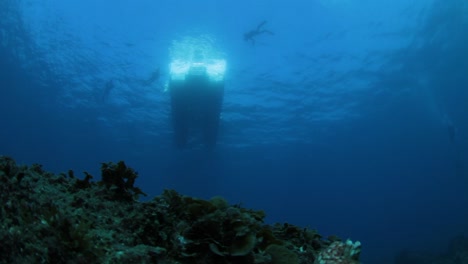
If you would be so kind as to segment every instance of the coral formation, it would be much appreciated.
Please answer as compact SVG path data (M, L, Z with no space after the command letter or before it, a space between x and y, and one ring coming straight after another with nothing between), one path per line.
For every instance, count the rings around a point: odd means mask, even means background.
M359 241L354 243L350 240L346 240L346 242L336 241L329 245L326 249L321 251L318 256L314 263L315 264L353 264L358 263L358 258L360 254L361 249L361 245Z
M111 162L107 163L102 163L101 170L102 174L102 178L101 182L108 188L113 188L114 194L115 199L127 200L138 199L139 195L147 195L142 192L140 188L134 186L135 181L138 175L132 168L128 168L123 161L120 161L116 164ZM86 176L85 181L89 181L92 177L87 173L85 172Z
M204 264L243 263L271 264L340 263L358 263L359 250L358 243L342 242L336 237L324 239L314 230L298 227L287 223L270 225L264 223L265 213L230 204L221 197L215 197L210 200L199 199L182 195L173 190L166 190L160 195L147 202L138 202L138 196L144 193L134 185L138 174L123 162L101 164L101 181L93 182L93 176L86 172L83 179L77 178L72 171L56 175L43 170L40 165L18 166L13 159L0 156L0 242L0 263L153 263ZM330 256L340 259L346 259L354 262L331 262Z

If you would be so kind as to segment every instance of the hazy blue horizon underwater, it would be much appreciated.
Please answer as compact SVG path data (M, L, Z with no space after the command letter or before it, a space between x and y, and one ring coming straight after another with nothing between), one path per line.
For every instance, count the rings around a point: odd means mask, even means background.
M467 233L468 89L468 4L463 0L371 1L327 0L305 1L168 1L111 1L5 0L0 3L0 109L2 113L0 135L0 154L11 156L21 164L41 163L44 168L58 173L73 169L76 175L86 170L98 178L100 162L123 160L140 173L137 183L151 198L170 187L184 194L205 198L219 195L244 206L267 211L267 222L286 222L318 229L321 234L360 240L363 244L362 263L393 263L394 254L404 249L443 252L452 237ZM184 56L195 47L204 49L227 61L226 86L218 146L211 152L198 147L178 151L172 144L169 95L163 91L169 77L169 64L175 57ZM257 36L254 44L244 41L243 34L266 20L265 28L275 33ZM161 76L153 79L158 68Z

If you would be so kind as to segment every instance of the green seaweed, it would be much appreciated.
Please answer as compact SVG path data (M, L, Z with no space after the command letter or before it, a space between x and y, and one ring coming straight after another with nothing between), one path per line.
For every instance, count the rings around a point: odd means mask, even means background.
M85 176L85 178L83 180L77 179L74 186L78 189L82 189L89 188L91 186L91 182L90 181L93 177L93 176L86 172L84 172Z
M134 186L135 181L138 176L137 172L131 168L126 166L125 161L120 161L116 164L111 162L107 163L102 163L101 169L102 177L101 182L109 189L114 189L114 198L121 200L125 200L129 201L134 200L138 200L140 195L147 195L139 188Z

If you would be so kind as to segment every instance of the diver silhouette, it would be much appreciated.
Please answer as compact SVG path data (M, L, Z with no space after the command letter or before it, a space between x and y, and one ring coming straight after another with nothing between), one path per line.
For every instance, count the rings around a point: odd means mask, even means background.
M443 122L446 127L447 130L450 143L452 145L454 152L454 161L455 165L456 173L459 176L463 176L467 174L467 172L464 165L462 152L462 148L461 148L458 136L458 129L452 121L446 114L443 118Z
M155 82L159 80L161 75L160 70L160 68L156 68L147 79L141 81L142 85L146 86L150 86L151 85Z
M255 45L255 37L256 37L263 34L273 35L275 34L271 31L263 28L267 21L263 20L260 24L258 24L256 28L245 33L244 34L244 40L251 43L253 45Z
M457 129L456 127L450 118L446 115L445 114L442 121L446 127L448 134L451 145L456 143L457 135Z
M450 142L453 144L455 144L456 136L456 129L454 125L451 122L447 124L447 128L449 135Z
M106 82L104 87L100 98L101 100L101 102L106 102L113 89L115 88L115 81L112 79L111 79Z

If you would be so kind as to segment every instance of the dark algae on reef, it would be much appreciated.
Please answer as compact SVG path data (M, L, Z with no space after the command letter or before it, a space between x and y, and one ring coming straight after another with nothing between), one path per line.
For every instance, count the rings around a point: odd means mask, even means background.
M55 174L44 171L41 165L35 164L29 166L17 165L12 158L0 156L0 263L102 263L221 264L225 263L292 264L359 264L360 242L345 241L333 236L324 238L312 229L298 227L287 223L268 225L264 223L265 212L243 208L238 205L231 205L221 197L204 200L182 195L173 190L166 190L160 195L147 202L137 200L144 192L134 185L138 174L122 161L115 163L103 163L101 167L101 180L93 182L93 176L86 172L83 179L76 177L73 172Z

